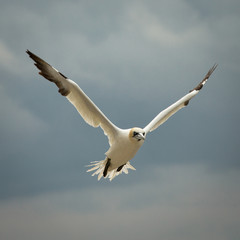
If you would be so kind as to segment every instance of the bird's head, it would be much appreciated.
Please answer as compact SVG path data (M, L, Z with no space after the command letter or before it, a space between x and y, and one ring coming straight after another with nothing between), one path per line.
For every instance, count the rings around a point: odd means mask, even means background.
M138 141L136 142L144 141L145 139L145 132L144 130L140 128L135 127L131 129L129 133L129 137L131 141Z

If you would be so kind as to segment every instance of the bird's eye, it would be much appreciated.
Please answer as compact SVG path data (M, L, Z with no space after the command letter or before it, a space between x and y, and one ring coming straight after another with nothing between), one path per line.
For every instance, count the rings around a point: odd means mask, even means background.
M133 136L136 136L138 133L134 131L133 134Z
M145 132L143 132L143 136L145 136Z

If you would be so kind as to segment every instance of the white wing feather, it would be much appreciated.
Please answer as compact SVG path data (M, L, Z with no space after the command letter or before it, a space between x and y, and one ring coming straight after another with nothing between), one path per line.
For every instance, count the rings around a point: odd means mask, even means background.
M116 135L118 134L119 128L114 125L102 112L92 101L82 90L75 82L71 80L66 77L61 73L46 62L34 54L27 50L28 55L32 58L35 62L36 67L41 71L38 73L50 81L55 83L59 89L59 92L64 96L72 103L79 113L88 124L94 127L100 126L108 137L110 146L113 144Z
M161 112L147 125L144 129L146 133L153 131L166 121L170 117L174 114L179 110L184 107L188 105L189 101L200 91L203 86L207 81L215 69L216 69L217 65L215 64L208 72L205 76L203 80L192 90L187 94L179 100Z

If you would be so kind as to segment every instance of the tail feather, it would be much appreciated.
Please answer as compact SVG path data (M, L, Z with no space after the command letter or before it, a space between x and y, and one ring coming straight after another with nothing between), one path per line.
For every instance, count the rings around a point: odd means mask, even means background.
M99 180L103 177L103 173L105 166L107 162L107 157L106 159L101 161L97 161L91 162L91 164L86 167L93 167L89 169L88 168L87 172L96 171L91 175L93 176L98 175L98 180ZM117 176L123 172L126 174L128 174L128 169L136 170L128 161L119 172L118 170L117 172L117 168L107 172L107 174L105 178L109 178L110 182L111 181Z

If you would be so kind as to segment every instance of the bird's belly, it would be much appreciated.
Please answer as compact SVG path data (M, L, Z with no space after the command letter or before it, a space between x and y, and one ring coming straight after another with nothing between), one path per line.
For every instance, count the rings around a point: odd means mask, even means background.
M112 159L111 160L109 168L109 172L110 171L121 166L125 164L133 158L141 146L143 144L139 144L135 145L127 143L128 144L123 144L120 146L112 146L106 154L108 158Z

